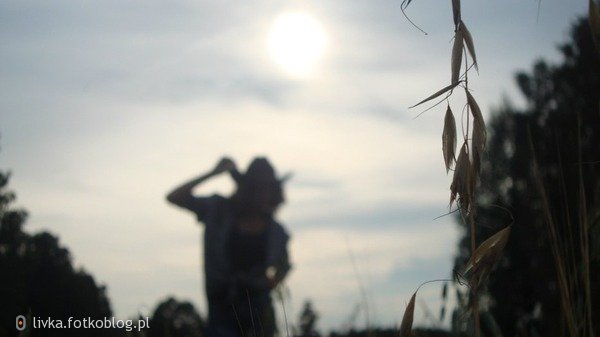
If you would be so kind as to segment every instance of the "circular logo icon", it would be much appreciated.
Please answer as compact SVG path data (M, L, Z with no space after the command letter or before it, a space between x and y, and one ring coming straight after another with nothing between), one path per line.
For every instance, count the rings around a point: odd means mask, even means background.
M16 317L16 328L18 331L22 331L25 330L26 326L26 317L22 315L20 315Z

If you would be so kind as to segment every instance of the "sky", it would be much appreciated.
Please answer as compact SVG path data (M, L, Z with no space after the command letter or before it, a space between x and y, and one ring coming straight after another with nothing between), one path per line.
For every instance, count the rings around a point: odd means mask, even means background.
M293 324L305 299L311 299L320 316L318 327L325 331L346 326L356 306L367 298L368 309L359 312L354 326L398 324L411 294L423 281L450 277L459 231L452 217L436 218L448 211L450 177L446 173L440 148L444 108L440 106L414 118L423 108L407 108L449 83L453 27L450 1L413 0L406 14L429 35L414 28L400 12L400 0L210 1L0 1L0 169L12 171L11 187L18 195L17 205L28 209L27 232L51 231L70 249L74 262L107 286L114 314L119 318L149 312L168 295L192 302L205 315L201 251L202 228L193 216L167 204L164 197L172 187L211 169L223 155L231 156L243 170L254 156L267 155L280 173L293 172L293 178L286 183L287 202L277 214L292 236L290 247L293 269L286 283L289 293L283 301L289 319ZM538 10L538 1L507 0L495 1L462 1L462 18L474 37L480 73L470 73L468 84L486 116L507 96L518 106L522 102L513 80L515 71L528 69L540 57L556 62L561 60L555 46L566 40L572 20L586 12L587 1L543 0ZM305 13L322 33L312 37L322 42L309 70L301 75L281 65L269 45L276 19L289 12ZM417 324L439 325L425 313L439 313L441 284L430 284L420 289L416 315ZM197 188L196 194L231 194L235 185L224 175ZM449 99L456 112L464 102L460 94ZM299 58L310 45L293 53Z

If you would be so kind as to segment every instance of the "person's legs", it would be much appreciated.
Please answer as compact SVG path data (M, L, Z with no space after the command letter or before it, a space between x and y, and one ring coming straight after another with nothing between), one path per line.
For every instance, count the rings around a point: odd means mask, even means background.
M206 333L207 337L273 337L276 331L275 315L271 299L269 292L247 292L244 296L240 296L232 303L214 298L208 302L208 323Z
M263 302L259 308L258 306L256 312L259 323L260 322L262 334L263 335L259 337L273 337L276 331L275 316L274 310L270 298L267 302Z
M244 332L244 337L273 337L276 331L275 316L270 296L268 292L257 292L253 293L247 293L245 298L239 298L236 302L236 312L241 326Z
M209 308L207 331L206 330L207 337L242 337L243 335L240 329L240 325L236 317L236 313L232 305L225 302L214 300L209 300L208 306Z

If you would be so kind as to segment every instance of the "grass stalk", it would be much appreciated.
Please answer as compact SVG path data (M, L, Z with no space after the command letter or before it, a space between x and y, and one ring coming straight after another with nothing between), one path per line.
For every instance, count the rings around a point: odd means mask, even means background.
M558 228L552 214L545 185L540 171L535 153L535 149L533 144L530 130L528 128L528 140L532 159L534 180L539 194L542 200L542 206L549 234L549 240L557 272L557 278L559 286L560 300L562 310L566 323L569 336L573 337L577 337L577 326L574 311L573 303L570 294L570 285L565 264L566 257L564 251L561 247L558 235Z
M479 308L478 293L478 289L477 284L473 284L471 290L473 301L474 328L474 337L480 337L480 325ZM473 255L477 247L476 244L476 229L474 215L473 211L471 211L468 218L469 218L471 234L471 251Z
M358 268L354 254L351 248L347 236L346 238L346 242L348 250L348 254L352 265L355 278L357 281L358 289L361 295L362 300L365 312L365 321L367 334L369 337L372 333L370 318L369 302L366 289L363 282L360 274Z
M471 254L474 254L477 248L476 237L475 211L476 207L475 191L470 191L471 195L470 197L472 201L471 209L468 215L471 237L470 243L471 247ZM473 301L474 329L474 337L480 337L480 323L478 291L478 287L475 283L471 289ZM469 132L470 116L470 108L468 103L466 107L467 111L467 128L466 135L468 136ZM463 50L464 54L465 69L468 69L468 59L466 50ZM468 93L468 71L465 71L465 89ZM472 145L468 152L471 153L473 147Z
M583 178L582 157L581 134L581 116L578 112L577 116L578 128L578 170L579 190L580 194L579 198L580 210L580 226L579 228L581 244L581 251L583 267L583 282L584 286L586 307L585 318L587 324L588 336L593 337L594 336L592 320L592 301L590 279L589 242L589 236L588 229L589 225L587 212L586 197Z
M557 136L556 139L556 149L558 158L559 172L561 183L561 189L563 205L562 206L565 211L564 220L566 224L567 232L567 240L565 247L569 247L571 249L564 249L564 257L570 264L572 268L576 269L576 253L574 247L576 247L572 229L573 227L571 219L571 214L567 196L567 191L565 175L562 162L562 157L559 150L559 144ZM575 285L577 282L577 275L576 270L572 270L566 273L568 278L568 284ZM571 286L571 291L578 291ZM557 244L561 244L560 240Z

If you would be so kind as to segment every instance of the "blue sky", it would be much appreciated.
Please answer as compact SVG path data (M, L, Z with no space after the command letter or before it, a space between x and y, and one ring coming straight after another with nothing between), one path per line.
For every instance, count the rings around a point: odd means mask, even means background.
M386 326L397 323L412 292L422 280L449 277L458 232L451 218L431 220L447 211L449 179L444 170L440 144L443 106L414 119L419 111L406 108L448 83L452 28L450 1L414 0L407 14L429 34L423 36L402 17L399 1L140 1L0 1L0 133L1 137L0 168L13 170L12 187L30 214L27 230L48 230L58 235L74 256L75 263L90 271L98 281L107 284L115 315L123 317L150 310L161 299L170 294L193 301L204 314L200 251L201 229L190 216L164 203L164 194L175 185L211 168L223 154L231 156L244 168L254 155L268 155L281 173L292 171L294 176L287 186L288 203L278 214L293 236L291 247L294 269L288 280L291 295L286 304L295 318L304 299L311 298L321 315L320 328L341 328L360 299L359 279L369 295L370 321ZM519 104L521 100L512 81L515 70L528 69L535 59L561 60L555 46L566 39L572 19L586 12L587 1L543 0L538 16L537 0L470 1L463 1L463 17L475 40L480 68L479 76L470 76L473 92L486 114L506 95ZM282 12L303 11L318 20L326 33L325 50L310 77L293 78L278 66L267 53L266 40L272 23ZM198 194L230 193L234 185L222 176L197 190ZM428 307L438 313L440 286L434 284L421 290ZM457 94L450 102L458 107L462 98ZM421 310L416 321L427 323Z

